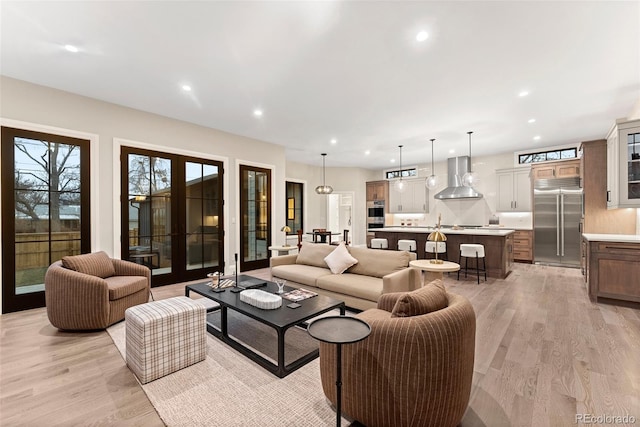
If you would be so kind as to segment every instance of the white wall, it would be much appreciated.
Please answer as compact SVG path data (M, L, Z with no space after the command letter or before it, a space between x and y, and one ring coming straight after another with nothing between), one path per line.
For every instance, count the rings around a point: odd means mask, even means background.
M284 147L148 113L2 76L0 80L0 114L4 122L32 124L97 135L96 151L92 149L91 157L99 162L99 174L92 170L92 180L97 180L96 193L91 195L93 199L97 199L97 207L92 214L92 222L96 222L99 211L98 235L93 239L96 243L92 250L103 250L112 255L119 255L119 220L114 212L118 208L113 206L119 200L119 166L114 167L114 159L118 159L117 146L113 139L130 141L134 145L141 144L159 151L187 154L224 161L225 169L225 250L227 266L232 265L233 253L238 251L238 220L232 225L231 220L237 218L239 209L237 165L241 163L268 166L273 169L272 210L274 229L272 238L275 243L282 237L275 225L284 224L285 218L285 160Z

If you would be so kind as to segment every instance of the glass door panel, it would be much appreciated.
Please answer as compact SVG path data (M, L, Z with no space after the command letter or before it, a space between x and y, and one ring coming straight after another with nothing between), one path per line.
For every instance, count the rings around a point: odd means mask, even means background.
M44 306L44 276L49 265L67 255L74 255L90 251L89 218L89 141L43 133L2 127L2 144L3 254L3 311L8 312Z
M242 218L240 231L242 236L240 260L240 269L244 271L268 267L270 254L268 248L271 244L271 220L270 216L271 208L271 170L241 165L240 169L241 181L241 212Z
M223 263L220 257L222 241L220 237L221 232L222 204L220 200L221 180L219 174L220 169L218 165L193 162L185 162L185 192L187 196L186 210L187 236L186 234L187 263L186 268L190 270L197 269L222 270Z
M147 266L151 269L154 284L173 281L172 248L172 233L174 229L171 222L172 214L172 197L175 191L172 186L173 164L174 159L141 150L125 149L123 146L123 154L122 158L127 160L122 174L126 179L126 187L128 191L126 198L127 203L123 207L122 223L126 231L126 244L122 249L122 258Z

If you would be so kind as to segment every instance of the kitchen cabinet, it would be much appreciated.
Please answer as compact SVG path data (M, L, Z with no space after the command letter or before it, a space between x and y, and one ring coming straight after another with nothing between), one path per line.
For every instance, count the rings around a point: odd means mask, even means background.
M620 208L640 208L640 120L628 121L618 120L611 129L607 137L607 207L611 209Z
M575 160L568 160L553 162L546 162L542 164L532 166L532 174L535 179L544 179L561 178L580 177L580 159Z
M581 183L583 190L583 223L580 232L589 233L635 234L636 226L636 212L631 209L607 209L607 182L608 176L607 163L609 158L607 140L602 139L581 142Z
M379 181L371 181L366 183L366 201L387 201L388 197L389 182L385 180L381 180Z
M531 263L533 260L533 230L516 230L513 235L513 257L514 261L525 262Z
M428 198L428 191L425 185L424 179L403 179L406 187L404 192L401 193L394 188L393 181L389 187L389 204L388 211L391 213L425 213L429 211Z
M497 180L497 197L496 210L499 212L531 212L531 194L532 194L530 177L531 169L527 167L512 169L502 169L496 170Z
M596 235L592 234L585 237L584 241L586 246L586 276L590 299L595 302L600 298L628 301L640 302L640 283L637 279L640 275L640 242L609 241L608 236L601 240Z

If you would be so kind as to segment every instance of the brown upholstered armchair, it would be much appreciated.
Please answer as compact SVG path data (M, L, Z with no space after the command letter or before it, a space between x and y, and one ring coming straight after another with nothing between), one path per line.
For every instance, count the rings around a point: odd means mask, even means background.
M401 317L392 317L392 311L398 311L397 301L408 293L382 294L376 309L369 309L356 316L369 323L373 332L362 342L342 346L342 411L346 415L368 427L387 426L456 426L461 420L469 403L474 363L475 337L476 324L474 311L469 301L464 297L446 292L441 285L445 308L425 314L400 313ZM320 343L320 361L322 385L326 396L335 406L336 400L336 356L335 345Z
M48 317L52 325L63 330L88 330L103 329L123 319L125 310L130 307L147 302L150 294L150 284L151 272L147 267L127 261L109 258L105 252L66 257L60 261L54 262L48 269L45 276L45 297Z

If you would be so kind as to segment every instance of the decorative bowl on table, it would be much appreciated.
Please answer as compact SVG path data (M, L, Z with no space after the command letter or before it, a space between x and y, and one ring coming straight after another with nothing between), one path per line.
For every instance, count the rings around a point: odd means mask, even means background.
M240 292L240 297L241 301L261 309L276 309L282 306L282 298L279 296L262 290L254 289L248 289Z

